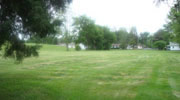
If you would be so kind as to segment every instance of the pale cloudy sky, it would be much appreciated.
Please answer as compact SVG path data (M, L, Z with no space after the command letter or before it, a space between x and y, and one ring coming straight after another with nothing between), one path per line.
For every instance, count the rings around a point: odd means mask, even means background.
M164 26L162 25L165 24L167 20L167 15L170 9L170 7L166 4L162 4L158 6L153 2L155 0L73 0L73 2L70 7L71 8L70 12L71 14L69 15L75 16L86 15L95 20L96 24L103 25L110 27L112 29L119 29L120 27L124 27L128 29L129 29L133 26L135 26L137 28L138 32L142 32L147 31L153 33Z

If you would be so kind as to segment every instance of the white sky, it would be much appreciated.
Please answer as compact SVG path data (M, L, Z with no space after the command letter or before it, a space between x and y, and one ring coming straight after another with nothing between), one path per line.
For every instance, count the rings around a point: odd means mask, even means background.
M168 13L170 8L167 4L163 4L159 5L160 6L155 5L154 0L73 0L71 7L70 16L75 16L86 15L94 20L95 20L96 24L103 25L110 27L112 29L118 29L121 27L125 27L123 28L129 29L133 26L135 26L137 28L138 32L145 32L145 31L153 33L157 31L159 29L163 27L163 24L165 24L167 20L167 15Z

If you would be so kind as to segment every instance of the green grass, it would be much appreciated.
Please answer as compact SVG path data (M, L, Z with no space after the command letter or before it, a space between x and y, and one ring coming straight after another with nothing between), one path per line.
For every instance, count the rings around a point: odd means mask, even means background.
M0 58L0 100L180 100L180 52L170 51L160 51L126 50L96 51L74 51L66 52L65 48L57 46L49 45L44 45L40 52L40 56L36 58L28 58L24 60L22 64L14 64L14 61L11 59L4 59Z

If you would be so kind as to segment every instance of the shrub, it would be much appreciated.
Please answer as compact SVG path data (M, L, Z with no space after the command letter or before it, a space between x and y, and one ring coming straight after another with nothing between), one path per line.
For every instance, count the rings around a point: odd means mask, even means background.
M160 41L156 41L154 44L154 46L160 50L161 50L165 49L166 43L165 41L161 40Z
M75 49L76 51L80 51L81 49L82 48L78 45L80 44L76 44Z

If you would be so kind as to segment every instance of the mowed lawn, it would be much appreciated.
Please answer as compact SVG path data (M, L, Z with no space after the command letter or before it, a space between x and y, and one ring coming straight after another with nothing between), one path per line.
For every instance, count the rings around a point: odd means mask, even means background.
M163 51L141 50L121 50L99 51L74 51L66 52L65 48L57 46L49 45L44 45L40 52L40 56L36 58L34 57L25 59L22 64L14 64L14 61L11 59L4 59L0 58L0 100L180 100L180 52L176 51Z

